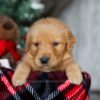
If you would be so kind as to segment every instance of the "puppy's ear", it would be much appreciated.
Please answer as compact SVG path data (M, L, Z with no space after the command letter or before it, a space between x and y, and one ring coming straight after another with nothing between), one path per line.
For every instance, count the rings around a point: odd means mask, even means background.
M66 49L64 57L64 61L65 60L69 58L72 57L72 51L73 47L76 42L76 39L74 35L70 32L68 32L67 41L66 45Z
M30 32L28 32L26 36L26 43L25 48L25 52L28 52L30 47L30 43L31 39Z
M67 47L67 51L72 54L72 50L75 43L76 43L76 39L74 35L70 32L68 34Z

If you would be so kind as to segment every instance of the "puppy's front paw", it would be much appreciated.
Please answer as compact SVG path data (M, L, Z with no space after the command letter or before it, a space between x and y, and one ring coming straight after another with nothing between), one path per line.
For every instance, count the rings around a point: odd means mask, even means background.
M12 78L12 84L15 86L19 86L23 85L26 81L26 79L22 76L18 75L14 75Z
M78 85L82 82L83 78L81 72L77 72L76 70L75 72L71 71L73 72L68 72L67 75L70 82L74 84Z

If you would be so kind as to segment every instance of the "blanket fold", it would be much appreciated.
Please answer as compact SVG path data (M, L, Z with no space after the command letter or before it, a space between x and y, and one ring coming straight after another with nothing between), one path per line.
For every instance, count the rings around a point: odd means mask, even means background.
M65 72L59 72L61 71L45 73L46 72L32 72L29 76L26 83L23 86L15 87L12 85L11 80L13 73L13 71L12 70L0 67L0 100L89 100L89 92L91 81L90 75L88 73L84 72L82 73L83 75L83 82L79 85L71 84L66 76Z

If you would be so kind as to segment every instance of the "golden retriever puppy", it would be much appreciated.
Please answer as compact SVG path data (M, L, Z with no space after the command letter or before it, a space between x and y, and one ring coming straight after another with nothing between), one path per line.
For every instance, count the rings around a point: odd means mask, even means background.
M73 61L72 50L74 44L76 40L75 38L70 31L67 26L65 26L62 22L57 19L53 18L42 18L33 24L29 31L27 35L26 44L26 49L25 47L26 52L22 60L18 65L17 69L16 69L14 74L12 78L12 82L14 86L19 86L24 84L25 83L28 76L31 71L41 71L45 72L58 71L66 71L66 75L68 76L69 81L75 84L79 84L81 83L83 78L82 77L81 71L79 65L78 65Z

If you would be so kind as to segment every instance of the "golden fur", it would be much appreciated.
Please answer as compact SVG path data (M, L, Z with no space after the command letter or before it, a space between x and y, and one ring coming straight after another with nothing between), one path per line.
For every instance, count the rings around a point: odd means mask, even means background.
M78 65L73 61L72 50L74 43L75 45L76 40L75 38L70 31L67 26L65 26L62 22L57 19L53 18L43 18L34 23L30 29L27 35L26 46L25 50L26 52L22 60L19 64L12 78L12 82L14 86L16 86L23 85L26 81L27 78L29 74L32 70L35 71L42 71L47 72L60 70L58 71L66 71L66 75L68 76L69 81L75 84L79 84L81 83L83 78L82 77L81 71L79 65ZM42 56L46 56L50 58L48 64L45 65L41 64L40 60L39 60Z

